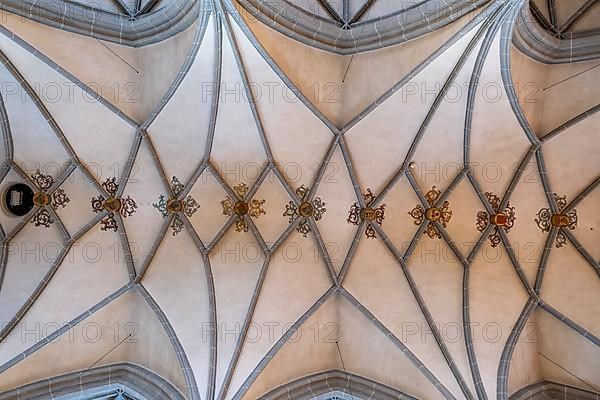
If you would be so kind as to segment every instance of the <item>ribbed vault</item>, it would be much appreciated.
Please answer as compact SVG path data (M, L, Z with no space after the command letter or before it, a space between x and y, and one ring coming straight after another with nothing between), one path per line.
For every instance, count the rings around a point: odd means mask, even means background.
M45 379L105 365L131 363L156 373L189 399L229 399L282 398L277 388L310 387L310 379L331 376L337 383L330 389L365 397L369 386L383 394L428 399L507 399L524 387L549 380L580 393L598 392L600 363L599 168L597 84L589 82L590 95L577 104L557 106L559 98L574 87L559 86L535 103L528 103L518 84L571 74L580 64L556 71L527 59L512 46L513 27L524 1L494 1L474 16L409 42L356 57L356 66L350 58L316 49L249 20L229 1L206 2L188 51L168 88L144 118L134 118L92 86L69 72L69 59L56 50L57 61L44 55L45 43L36 48L5 27L0 32L2 183L23 182L53 197L60 189L71 199L65 208L42 205L18 220L1 213L0 316L0 393ZM334 85L341 94L332 105L307 96L313 82ZM107 199L135 200L134 215L112 211ZM71 96L55 98L46 90L54 85L71 88ZM37 170L52 177L53 185L43 191L35 177ZM53 221L48 228L34 225L43 209ZM274 43L299 53L295 65ZM577 226L558 222L576 212ZM89 50L89 38L81 41L82 59ZM302 69L321 71L322 75L303 76ZM99 209L89 200L101 198Z

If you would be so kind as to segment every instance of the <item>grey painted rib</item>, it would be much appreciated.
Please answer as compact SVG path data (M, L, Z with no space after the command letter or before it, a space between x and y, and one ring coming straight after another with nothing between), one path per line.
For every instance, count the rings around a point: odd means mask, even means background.
M594 106L566 122L544 135L541 139L542 143L546 143L555 137L566 131L570 128L574 126L600 111L600 103L599 105Z
M167 232L175 216L172 214L165 218L163 224L159 233L140 268L135 280L136 284L140 282L147 271L164 239Z
M492 24L502 8L498 8L488 19L484 21L474 36L470 41L453 67L436 97L423 121L420 126L413 140L401 166L394 175L388 182L384 188L374 201L373 204L378 205L391 189L406 171L419 144L434 116L459 73L466 63L470 55L475 48L477 44L487 30Z
M416 2L413 6L403 7L399 10L362 21L346 22L342 24L333 18L322 17L297 6L288 0L274 0L270 1L254 0L238 0L238 3L250 17L308 46L340 55L350 55L382 48L388 46L399 44L418 38L456 21L470 13L490 11L486 7L490 2L486 0L469 1L461 0L430 0ZM293 18L286 17L284 11L290 11L287 15L293 14Z
M579 334L600 348L600 339L584 328L579 325L543 300L540 300L539 305L547 312L560 321Z
M511 359L520 336L529 318L537 306L537 299L530 297L518 318L516 323L511 332L504 347L500 360L497 376L497 400L508 400L509 392L508 384L509 382L509 371Z
M470 163L470 148L473 117L476 100L476 94L479 86L481 75L485 62L487 59L493 40L496 35L500 25L500 23L506 14L505 10L500 17L498 22L491 27L486 34L483 40L474 64L469 84L466 107L464 133L463 149L463 159L465 167L469 167Z
M339 135L336 135L331 141L321 161L313 179L313 183L310 188L307 198L308 201L312 201L316 195L318 191L319 186L328 166L332 156L337 147Z
M595 4L599 0L588 0L580 6L559 28L559 31L561 34L567 31L585 12L589 10L591 6Z
M319 230L316 222L312 219L307 219L308 222L311 228L311 232L314 237L320 257L325 265L329 276L333 285L335 286L339 286L337 275L334 268L326 246L323 240Z
M117 192L116 197L119 198L123 195L125 188L129 181L136 158L140 149L143 138L142 130L137 130L133 140L133 142L121 175L118 179L118 188Z
M596 261L584 247L570 230L561 228L561 230L568 239L574 245L576 249L594 270L600 279L600 267L598 261Z
M339 273L337 280L340 286L342 285L344 281L352 260L362 236L364 232L366 227L366 221L361 221L356 231L348 252L345 258Z
M570 204L566 206L563 212L566 213L572 210L582 201L597 188L600 183L600 175L593 181L579 194L572 200Z
M100 95L90 87L51 59L43 53L34 47L14 33L2 25L0 25L0 32L7 37L44 63L49 67L57 72L68 80L72 82L78 87L85 92L92 98L96 100L105 107L111 111L128 124L133 127L137 127L138 123L120 110L106 99Z
M180 215L183 223L202 255L203 267L205 276L207 291L208 302L209 304L208 308L210 323L213 328L211 333L209 347L210 351L209 362L209 366L206 399L213 399L215 394L216 371L217 355L217 329L218 325L217 318L216 294L213 274L209 258L207 254L206 249L200 238L197 234L193 226L186 215Z
M32 0L21 0L17 1L1 1L0 6L1 12L10 12L27 19L69 32L126 46L139 47L156 43L171 37L185 30L195 21L204 8L202 0L174 0L167 3L161 8L155 12L150 12L150 8L145 7L141 10L134 10L127 6L124 0L113 0L112 3L117 3L121 8L125 8L125 13L115 12L97 7L92 3L88 5L77 1L65 0L66 5L59 7L61 3ZM156 1L151 1L149 5L153 6Z
M413 70L395 84L387 91L361 112L345 126L341 130L342 134L346 132L367 116L381 104L393 95L429 65L436 59L481 22L489 18L497 12L506 1L502 0L493 2L485 13L480 13L422 62L416 66Z
M33 292L11 320L0 332L0 342L2 342L13 330L21 321L49 284L73 245L79 239L102 219L106 216L106 213L101 213L72 236L70 241L66 243L65 247L61 251L44 277Z
M213 82L217 84L216 93L211 98L212 102L211 103L210 118L205 146L203 160L208 163L212 149L218 114L218 107L221 95L223 60L223 24L222 17L218 12L215 17L215 35L216 39L215 44L216 48L215 57L215 68L213 78Z
M104 307L108 304L117 299L131 288L132 284L127 284L105 298L81 314L71 321L28 348L23 352L8 361L0 366L0 374L22 361L32 354L41 349L77 325L84 320L91 316L96 312Z
M433 335L438 347L457 382L466 399L474 399L473 395L470 390L447 347L433 317L420 293L415 281L411 274L403 257L391 242L383 230L377 225L373 223L373 227L385 244L388 249L397 261L405 277L413 295Z
M411 352L409 348L380 321L365 307L344 288L340 288L340 293L384 335L402 352L421 374L441 393L443 397L449 400L454 400L456 399L450 392L420 360L415 354Z
M546 168L543 154L543 150L540 146L536 153L536 159L538 170L544 191L545 196L548 204L553 213L559 213L558 207L555 200L549 179L548 173Z
M123 252L125 264L128 272L129 280L133 282L136 277L136 272L131 249L129 239L127 235L125 223L123 218L120 213L115 213L116 220L118 228L118 233L120 240L121 247L123 248Z
M241 78L246 99L251 99L248 103L264 150L270 163L275 163L274 159L264 128L261 118L256 105L258 99L256 99L250 87L249 77L244 63L241 54L238 43L232 28L228 15L223 14L222 20L224 21L225 30L231 46L236 64ZM222 9L219 10L223 13Z
M546 240L540 261L540 265L539 265L534 286L534 290L537 295L540 295L544 275L546 269L550 251L556 239L558 233L558 229L553 227L550 231Z
M361 187L358 181L358 178L354 168L349 150L343 135L339 134L338 139L339 146L343 156L346 167L350 177L357 200L357 201L361 207L365 207L365 203Z
M93 175L81 161L80 161L73 148L68 141L62 130L50 113L40 98L35 91L20 72L16 68L14 65L2 51L0 51L0 60L18 82L32 100L41 114L49 125L69 156L72 162L76 164L82 171L89 181L93 183L97 190L101 193L107 195L104 189ZM3 28L0 24L0 32Z
M259 397L258 400L311 400L322 395L329 395L338 390L348 394L351 399L404 400L417 400L416 398L405 393L383 384L364 377L340 370L327 370L303 377L284 384Z
M533 131L523 112L518 99L514 85L510 68L510 49L515 17L523 4L524 0L517 0L512 3L509 16L502 25L502 29L500 41L500 54L501 74L504 87L510 104L514 114L531 144L539 144L540 141Z
M237 341L230 361L224 376L220 390L216 399L223 400L227 394L234 373L246 340L246 336L253 318L256 307L266 276L269 264L272 256L267 254L264 260L248 307L239 337Z
M21 386L0 394L0 400L31 399L54 399L65 395L76 396L78 392L81 399L86 394L96 391L100 387L106 385L112 388L122 388L137 394L142 398L150 400L185 400L183 394L172 384L153 372L143 367L126 362L108 364L67 373Z
M134 286L145 300L158 318L171 342L182 370L190 400L201 400L194 374L184 349L167 317L163 311L143 285L137 282Z
M244 381L241 386L233 396L232 400L240 400L249 389L259 375L266 367L270 361L278 352L283 346L312 315L326 302L331 295L337 291L337 287L333 286L328 290L298 319L295 322L282 336L269 350L262 358L253 371Z
M141 126L141 128L146 130L149 127L173 96L189 71L196 57L201 44L203 40L206 29L211 17L213 14L212 10L208 7L209 2L206 2L207 9L201 15L201 19L198 24L197 30L190 50L176 77L165 94L155 108Z
M4 99L3 100L4 95L0 91L0 126L2 133L2 137L4 148L4 158L3 162L7 162L14 159L14 143L12 138L12 134L10 126L10 123L6 109Z
M279 66L264 48L260 42L254 37L254 35L242 17L238 13L236 8L231 4L230 0L215 0L219 2L219 7L225 8L229 11L228 15L232 17L250 42L251 42L257 51L284 83L305 106L327 126L334 134L339 132L339 130L322 112L315 107L291 81L285 74ZM223 1L230 5L227 7L223 7Z

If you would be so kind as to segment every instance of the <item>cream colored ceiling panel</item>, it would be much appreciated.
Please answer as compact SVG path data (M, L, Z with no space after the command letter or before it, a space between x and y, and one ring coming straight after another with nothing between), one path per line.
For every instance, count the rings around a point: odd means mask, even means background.
M564 25L567 20L574 14L575 14L578 9L586 3L586 0L571 0L565 1L566 0L559 1L561 0L553 2L555 3L555 8L557 19L557 23L560 25Z
M534 311L526 323L521 334L516 343L512 356L509 368L508 389L509 396L526 386L543 381L540 356L538 356L540 337L544 332L539 331L541 327L537 321L538 311Z
M331 19L330 15L319 0L289 0L290 3L313 14L323 18ZM296 12L292 7L288 11L292 16Z
M231 22L235 35L249 79L256 93L255 98L259 116L263 124L267 139L276 162L286 174L286 178L296 188L302 184L309 185L313 180L317 169L333 137L331 130L314 114L309 110L260 55L245 35L236 24Z
M59 125L68 141L83 163L92 171L98 180L114 176L119 177L127 160L129 149L133 142L135 130L112 111L52 68L27 51L4 36L0 36L0 45L19 71L23 74L28 83L39 91L41 100Z
M288 218L284 217L283 214L286 209L285 206L292 200L281 182L273 171L267 174L253 198L259 201L265 200L264 207L266 214L262 215L254 221L261 235L267 244L270 246L277 240L288 226L289 222Z
M223 212L221 201L225 200L228 196L227 192L220 183L217 177L210 170L205 170L201 176L196 181L189 194L200 206L197 212L192 215L189 219L195 230L206 247L210 243L224 226L229 218Z
M591 5L589 9L578 19L574 22L570 29L572 31L591 30L598 27L598 20L600 17L600 4L596 3Z
M408 266L421 293L437 325L443 339L447 346L449 351L472 393L476 393L471 376L465 341L465 333L462 314L463 310L463 275L464 269L463 265L454 255L452 251L444 241L436 239L432 240L424 236L414 254L408 262ZM425 336L428 341L432 340L431 334ZM458 398L462 397L459 392Z
M412 159L416 164L414 175L424 193L434 186L439 190L444 191L453 181L463 168L465 147L464 143L465 129L465 118L469 86L474 64L478 54L481 42L474 49L456 77L449 85L447 92L425 130L418 147ZM445 83L439 82L439 86Z
M481 248L471 266L469 284L470 316L474 347L483 383L488 397L492 398L496 396L497 373L501 355L512 328L515 324L528 299L526 291L519 280L514 268L511 264L509 257L502 245L492 248L486 238L486 243Z
M232 356L240 337L253 295L257 287L259 278L265 259L262 249L251 232L237 232L233 226L227 233L222 240L210 254L210 259L215 285L217 312L217 329L218 333L217 352L217 368L216 389L220 390L227 370L232 361Z
M515 207L516 221L507 236L514 253L530 284L534 285L541 257L547 238L548 233L538 227L535 220L540 218L538 214L542 209L549 207L544 191L534 155L527 165L510 198L510 205Z
M470 143L471 165L472 171L483 191L501 195L506 189L521 160L525 155L531 144L513 112L503 85L499 54L500 30L494 40L482 69L479 84L474 101L474 110Z
M466 175L447 197L449 211L452 211L452 216L445 229L460 250L465 260L469 255L482 234L476 229L477 215L478 211L484 211L485 208Z
M257 127L256 122L252 114L250 101L253 99L246 93L240 72L236 63L232 47L228 37L224 34L221 84L219 105L213 142L210 159L228 184L232 187L242 182L250 185L257 180L267 161L266 154Z
M210 301L206 277L205 268L210 268L204 264L200 251L189 233L185 230L177 236L166 235L142 280L143 284L165 314L184 350L187 356L201 394L204 394L208 384L211 337L213 330L210 317Z
M559 127L566 122L587 111L598 104L597 94L600 90L600 71L597 67L597 59L585 62L544 65L545 80L543 86L523 87L521 91L527 93L532 102L539 101L544 112L539 115L543 134L546 134ZM564 101L575 97L578 101Z
M56 212L64 224L71 235L75 234L96 216L91 205L91 199L100 195L99 191L86 175L79 168L74 171L70 175L61 186L65 193L69 197L70 201L65 208L58 208Z
M14 149L14 160L20 168L30 174L39 169L45 172L50 170L58 174L62 171L69 159L67 152L54 132L35 104L33 100L15 77L2 65L0 69L0 77L3 87L2 93L5 108L7 113ZM32 147L43 148L44 152L32 151Z
M410 349L457 398L461 398L461 391L436 342L413 294L400 265L393 257L382 241L378 240L361 240L349 268L344 286L348 291Z
M171 198L168 190L163 182L146 139L143 139L125 189L125 195L131 196L136 202L138 207L134 215L123 219L128 237L134 261L137 269L141 266L159 234L164 223L164 219L159 211L155 206L159 204L159 196L164 195L167 201ZM174 235L173 229L169 229L166 235Z
M18 310L22 307L57 259L60 252L64 246L62 235L56 225L46 228L42 226L37 227L29 223L14 237L8 247L8 255L5 266L4 276L0 286L0 325L4 327L14 317Z
M541 289L541 297L550 304L575 322L589 331L596 336L600 336L600 318L596 317L600 315L600 280L594 268L578 253L573 244L569 243L560 249L553 248L550 254Z
M325 264L318 256L317 245L312 236L305 237L295 231L282 245L273 256L269 266L252 321L241 355L233 376L227 398L231 398L260 361L290 327L325 294L332 284L331 276ZM295 300L289 302L290 297Z
M350 302L340 299L339 312L339 321L340 331L339 338L340 352L344 360L344 364L347 372L357 374L393 387L406 393L424 399L440 399L444 398L438 390L406 356L402 351L393 344L389 337L376 328L374 324L357 310ZM431 365L425 365L431 370ZM409 324L415 320L408 320Z
M394 0L375 0L373 4L365 15L361 20L369 20L374 19L388 15L399 11L404 10L416 4L421 3L421 1L409 0L410 1ZM401 18L408 18L406 17L398 17Z
M368 183L373 190L378 192L401 166L416 135L432 105L439 90L474 33L472 30L458 41L390 97L384 101L347 132L345 136L353 158L360 184L364 186Z
M600 246L597 245L600 243L600 214L598 211L598 206L600 203L600 189L596 188L593 192L588 195L583 201L576 206L576 210L578 215L578 227L572 231L573 234L589 253L596 262L600 262Z
M587 390L597 391L600 386L600 377L597 373L600 369L600 349L591 342L549 314L544 312L538 311L537 321L541 332L552 332L553 335L540 335L539 351L540 363L544 379L577 387ZM584 380L587 384L580 381Z
M339 128L346 126L349 122L373 103L389 89L401 80L442 45L447 40L468 22L469 17L465 16L461 19L426 35L400 44L349 56L341 56L314 48L301 43L261 24L257 24L250 18L245 19L248 26L261 44L282 70L312 104Z
M130 362L149 369L159 374L178 388L183 393L187 393L181 368L169 339L160 322L141 296L134 289L110 303L26 358L20 363L0 374L0 390L4 390L53 376L119 362Z
M325 172L316 194L326 203L327 212L324 213L322 218L317 224L335 270L339 273L356 233L357 227L347 222L350 208L357 200L355 192L341 150L337 148L325 168Z
M315 373L334 369L343 370L336 344L341 333L338 318L339 303L344 300L336 296L332 296L296 331L270 361L243 398L248 399L255 399L276 387L299 378Z
M542 146L544 154L549 181L553 191L560 195L566 195L569 202L576 198L593 180L598 178L598 167L600 163L598 156L600 152L600 142L598 138L596 128L600 120L600 112L590 116L556 136Z
M209 130L212 106L218 86L214 81L216 64L216 52L218 40L214 18L210 18L204 37L189 71L171 98L147 130L155 146L168 176L176 176L183 182L187 182L201 163L204 154Z
M64 324L72 320L123 286L128 282L128 271L124 259L119 234L108 231L101 231L99 223L73 245L49 283L38 299L29 310L13 333L0 348L0 363L4 363L56 330ZM30 330L37 333L29 335L24 334Z
M383 199L381 204L385 206L385 218L382 225L383 229L396 248L403 253L407 250L420 225L409 213L413 209L420 204L420 201L405 175L400 180ZM376 195L380 194L375 192Z

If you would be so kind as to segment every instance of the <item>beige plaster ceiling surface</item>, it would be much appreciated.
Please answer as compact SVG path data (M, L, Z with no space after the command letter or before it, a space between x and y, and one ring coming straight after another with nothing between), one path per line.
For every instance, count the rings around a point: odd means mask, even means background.
M130 362L156 372L190 399L256 399L283 384L323 371L338 370L367 378L419 399L505 399L523 387L548 380L594 392L600 385L600 193L598 82L589 63L548 66L534 62L511 47L510 32L521 1L492 2L487 9L408 42L353 56L335 55L309 47L213 3L211 11L186 31L160 43L135 49L86 38L9 16L0 35L2 188L10 182L29 182L37 169L50 175L71 200L65 207L49 210L54 222L47 228L34 224L38 209L19 219L0 212L0 392L96 365ZM110 213L92 211L91 198L111 195L103 182L113 176L120 189L114 197L134 199L138 207L132 215L115 214L116 230L102 230ZM136 104L110 98L90 99L92 81L104 90L133 81L141 99ZM546 207L552 215L577 210L577 226L541 230L536 221ZM227 198L248 203L257 199L266 213L255 217L223 213ZM156 206L161 195L200 206L195 212L161 215ZM354 206L385 211L382 223L357 216L357 226L346 221ZM414 220L417 208L452 211L448 220ZM286 215L286 208L298 210L306 200L323 213L320 218ZM514 226L505 229L490 222L491 215L510 212L514 206ZM324 91L330 83L335 91L334 102L322 101L328 94L311 97L312 86ZM579 73L576 77L534 95L519 89L529 84L541 89ZM53 98L51 87L70 88ZM237 193L242 182L248 186L247 195ZM498 205L487 200L497 194Z

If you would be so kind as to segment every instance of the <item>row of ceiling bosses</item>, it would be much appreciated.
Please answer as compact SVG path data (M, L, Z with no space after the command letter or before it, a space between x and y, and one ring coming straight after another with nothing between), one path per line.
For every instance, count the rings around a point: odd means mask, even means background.
M39 227L49 227L56 222L56 209L67 207L71 200L51 175L44 175L39 170L28 177L27 183L10 184L5 189L3 206L8 213L20 217L31 215L31 223ZM434 185L428 192L420 196L422 204L418 204L407 213L414 219L414 225L426 224L423 234L433 239L442 237L441 229L447 227L453 217L450 203ZM115 213L125 218L130 217L136 212L138 205L132 197L123 195L116 178L112 176L101 184L107 196L101 195L91 198L91 208L94 213L107 213L100 221L100 229L104 231L119 231ZM201 206L185 189L185 185L177 178L173 177L170 184L170 194L160 194L153 206L164 218L172 216L171 228L174 236L185 229L184 217L192 217ZM508 234L516 222L516 209L508 202L503 207L501 197L486 191L487 208L476 213L475 227L480 233L490 229L488 237L493 248L501 243L501 229ZM234 186L232 193L221 201L223 215L235 218L235 230L247 232L250 228L247 218L257 218L266 213L265 206L266 200L253 198L254 192L244 183ZM310 189L302 185L295 190L299 201L288 201L282 216L289 218L289 224L298 223L295 230L306 237L311 231L310 220L319 221L327 211L326 202L312 193ZM553 228L560 228L555 241L556 247L563 247L568 241L562 229L575 230L578 222L577 211L567 203L566 196L554 195L559 210L555 213L548 207L541 208L533 220L543 232L549 232ZM355 225L365 224L365 234L367 238L376 238L375 224L382 226L385 218L386 205L380 203L380 199L368 188L361 201L350 206L346 222Z

